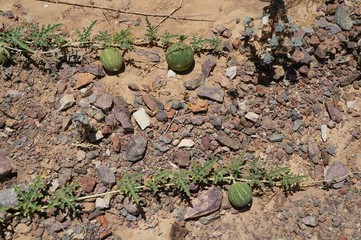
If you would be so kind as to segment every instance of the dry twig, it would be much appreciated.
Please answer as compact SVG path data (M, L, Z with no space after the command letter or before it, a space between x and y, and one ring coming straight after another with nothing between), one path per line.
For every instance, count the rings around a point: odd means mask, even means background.
M145 16L158 17L176 19L180 20L197 21L213 22L214 20L209 19L205 19L193 18L196 16L204 16L204 14L202 15L198 15L178 16L174 16L163 14L156 14L139 12L116 9L108 7L102 7L94 5L83 4L77 3L70 3L61 1L53 0L34 0L36 1L52 3L67 5L74 6L90 8L107 10L110 11L114 11L126 14L136 15L141 16ZM177 8L174 12L178 10Z

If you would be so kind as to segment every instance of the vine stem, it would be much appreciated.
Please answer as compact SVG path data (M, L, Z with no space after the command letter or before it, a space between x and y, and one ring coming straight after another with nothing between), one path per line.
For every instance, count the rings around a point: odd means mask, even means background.
M75 200L79 201L83 201L82 200L94 198L101 197L109 195L118 194L122 192L119 190L113 190L115 191L111 191L104 193L97 194L86 196L80 197ZM335 180L333 179L331 180L323 180L315 181L299 182L300 185L306 185L302 187L305 187L311 186L321 183L329 183ZM232 176L228 176L223 178L226 180L229 180L233 182L239 181L242 182L251 182L253 181L249 179L239 178L235 178ZM342 179L355 174L361 174L361 172L359 171L355 171L347 174L338 178ZM148 189L146 185L141 185L143 186L138 186L134 188L136 189ZM175 185L173 183L169 183L164 185L164 187L169 187ZM270 181L264 180L259 181L262 183L271 183ZM208 180L212 182L216 179L212 178L208 178ZM283 186L279 183L275 183L275 186Z

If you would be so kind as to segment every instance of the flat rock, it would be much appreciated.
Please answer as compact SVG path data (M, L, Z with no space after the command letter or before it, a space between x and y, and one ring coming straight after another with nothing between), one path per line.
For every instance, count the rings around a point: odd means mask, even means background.
M329 102L326 102L325 105L326 105L327 111L331 119L336 122L339 123L342 121L343 117L343 116L342 112L335 107Z
M156 102L155 98L151 95L150 94L146 94L142 96L142 98L147 107L152 111L154 111L156 108Z
M7 174L12 172L14 169L13 170L13 165L12 161L9 160L6 155L4 151L0 150L0 178Z
M207 60L203 63L202 63L201 67L202 73L205 77L209 77L213 71L216 66L216 62L210 59Z
M62 111L67 109L71 107L75 104L75 99L73 94L64 94L66 95L62 95L64 96L59 100L60 106L58 110L58 111Z
M103 184L108 185L113 185L115 182L115 176L113 170L104 165L101 164L97 166L96 169L100 179L101 180Z
M188 90L194 90L196 89L203 84L204 84L205 80L205 76L202 74L199 75L195 78L191 80L184 82L183 86Z
M181 226L175 222L172 225L169 235L169 238L172 240L183 240L187 234L188 232L188 230L184 227Z
M18 197L14 189L15 188L10 188L6 189L0 190L0 208L3 206L13 208L11 207L15 207L18 203Z
M198 96L204 98L205 98L221 103L223 102L224 95L224 91L220 88L206 86L202 86L198 88Z
M194 142L193 140L189 139L183 139L179 142L178 146L179 148L186 147L193 147L195 143Z
M129 144L127 145L126 150L125 158L127 161L134 162L141 160L144 156L146 152L148 141L147 136L145 135L133 135L130 140Z
M178 149L180 150L176 150L173 154L173 160L175 163L181 167L185 167L189 166L190 161L191 157L190 153L189 151Z
M112 113L116 119L121 125L126 133L133 133L134 131L133 125L132 125L131 121L131 117L129 109L126 102L120 97L113 98L114 106L112 110Z
M92 82L94 80L95 76L93 74L89 73L78 73L74 75L74 78L76 82L76 89L79 89L86 86Z
M104 93L106 94L103 94L97 98L94 104L97 107L103 110L104 111L109 111L112 106L113 102L112 97L108 94Z
M323 124L321 126L321 139L324 141L322 142L326 142L328 137L327 134L327 125Z
M145 130L149 125L150 127L150 122L151 118L150 117L146 112L144 108L139 108L135 113L134 111L133 116L138 125L140 126L141 130Z
M96 182L94 178L87 176L83 176L85 177L81 177L78 181L79 185L82 189L83 191L87 193L91 193L94 189L96 184Z
M310 142L308 145L308 153L309 157L312 161L314 164L318 164L320 159L320 155L321 151L318 145L314 142Z
M282 142L284 137L284 135L282 134L273 134L269 137L269 141L272 142Z
M218 210L220 208L222 201L222 191L220 187L218 187L212 186L209 190L205 191L198 196L193 202L192 200L192 207L188 207L184 216L185 220L207 215Z
M335 21L338 26L339 26L344 30L349 30L352 28L353 24L351 17L349 12L344 4L339 4L336 10L335 15Z
M208 100L205 100L197 98L194 102L188 104L188 109L192 111L194 113L207 112L208 110Z
M240 144L238 140L235 140L231 138L226 134L224 132L220 132L217 134L216 141L220 143L220 145L225 146L226 146L232 150L238 150L240 148Z
M318 224L318 220L313 216L308 216L303 218L302 217L302 222L307 226L312 227L316 227Z
M325 175L325 180L328 181L332 181L332 187L336 189L341 188L344 184L346 180L347 176L346 176L349 172L347 168L339 161L334 161L329 167Z
M245 118L255 123L256 121L257 123L257 121L260 116L260 115L253 112L247 112L247 115L246 113Z

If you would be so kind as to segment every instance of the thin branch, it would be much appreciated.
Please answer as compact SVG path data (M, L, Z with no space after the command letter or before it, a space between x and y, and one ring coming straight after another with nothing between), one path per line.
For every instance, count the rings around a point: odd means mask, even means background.
M108 7L102 7L94 5L83 4L77 3L69 3L60 1L52 0L34 0L37 1L44 2L61 4L66 5L82 7L97 9L102 9L106 10L119 12L121 13L134 15L143 16L160 17L165 18L165 17L173 19L185 20L192 21L198 21L213 22L214 20L210 19L206 19L192 18L196 16L201 16L210 15L208 14L197 15L177 16L172 16L164 14L160 14L146 13L141 12L131 11L116 9Z
M183 4L183 0L181 0L181 1L178 7L172 11L169 15L165 17L155 26L156 28L165 21L169 18L176 12L180 9L182 8Z

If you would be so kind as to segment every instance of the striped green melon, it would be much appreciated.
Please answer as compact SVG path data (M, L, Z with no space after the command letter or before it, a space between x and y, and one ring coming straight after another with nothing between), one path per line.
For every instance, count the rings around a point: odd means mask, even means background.
M166 52L166 60L168 65L170 69L180 72L188 70L193 64L194 62L194 53L192 48L188 45L182 42L178 42L173 44L169 47L168 48Z
M123 58L121 53L118 49L114 48L106 48L101 52L100 56L100 60L104 68L108 70L108 71L115 72L119 70L120 70L123 65Z
M245 183L241 182L236 182L231 185L228 190L228 196L230 203L234 206L238 208L241 208L247 206L252 200L252 191L249 185Z

